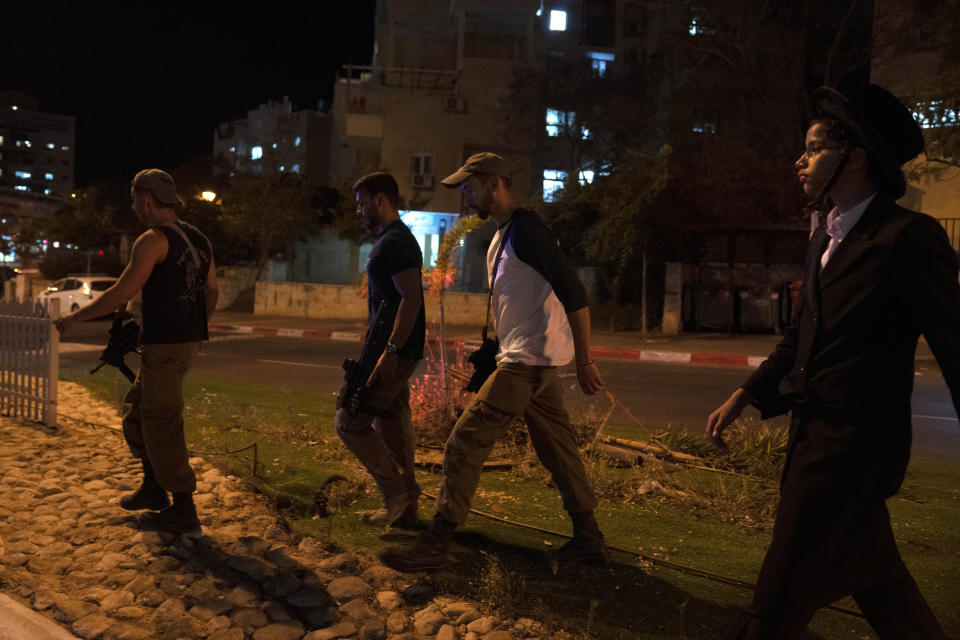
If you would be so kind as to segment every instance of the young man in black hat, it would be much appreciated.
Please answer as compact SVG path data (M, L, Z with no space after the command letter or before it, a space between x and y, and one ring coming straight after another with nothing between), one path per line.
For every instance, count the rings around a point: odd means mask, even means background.
M137 491L121 498L121 507L130 510L152 510L140 517L141 527L181 534L199 534L200 526L192 495L196 488L195 474L189 464L183 428L183 382L202 341L207 339L207 321L216 306L218 290L212 247L205 234L177 217L176 206L182 204L171 176L160 169L146 169L136 174L131 185L132 208L141 222L148 228L133 244L130 260L117 282L90 305L62 318L56 327L63 333L79 322L99 317L117 309L142 289L142 367L126 399L131 404L123 420L124 435L132 453L142 461L144 478ZM172 506L166 492L173 495Z
M373 322L382 300L395 307L395 320L387 343L370 378L364 407L355 415L344 409L337 410L335 422L338 435L373 477L384 501L383 507L364 516L363 521L374 526L415 527L419 522L417 504L421 490L415 478L414 458L415 438L409 401L409 380L423 356L425 341L425 318L421 272L423 257L416 239L401 219L398 211L399 189L396 181L390 174L379 172L361 177L353 186L357 207L357 215L368 229L379 235L367 261L369 319L373 331ZM380 416L372 412L373 408L383 410Z
M834 207L813 234L806 259L805 276L793 322L776 349L735 394L707 418L706 433L721 448L723 431L749 403L757 405L764 418L793 410L774 534L760 573L752 608L730 627L726 639L798 639L817 609L851 594L881 639L941 639L944 634L897 552L885 503L899 489L909 460L914 353L920 333L924 335L936 357L952 395L954 406L960 409L960 289L957 258L942 227L933 218L898 207L894 201L906 192L901 166L923 150L922 133L909 112L890 92L871 84L848 98L826 87L814 93L817 114L806 134L805 150L795 163L802 188L815 202L828 196Z
M459 170L442 181L445 186L462 190L466 207L483 219L492 217L499 227L487 253L487 266L492 288L492 310L500 343L496 367L456 424L444 450L444 480L437 499L437 512L431 528L411 544L388 548L379 556L390 568L410 572L433 569L445 565L453 531L467 518L483 465L496 441L517 418L524 418L535 450L560 491L564 507L573 520L574 538L550 556L555 572L580 562L603 563L609 555L592 511L596 505L564 406L558 370L575 358L578 381L584 394L594 394L605 386L590 354L590 321L585 290L557 244L556 238L534 212L519 208L510 190L510 173L502 157L486 152L471 156Z

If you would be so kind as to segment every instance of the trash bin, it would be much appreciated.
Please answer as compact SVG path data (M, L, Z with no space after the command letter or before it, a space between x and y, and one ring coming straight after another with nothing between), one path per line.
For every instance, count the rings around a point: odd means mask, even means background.
M738 291L738 326L742 332L774 332L778 328L779 320L780 292L776 289L769 287L740 287Z
M732 331L734 324L734 299L733 292L728 288L713 288L701 287L696 292L697 303L696 304L697 330L718 331Z

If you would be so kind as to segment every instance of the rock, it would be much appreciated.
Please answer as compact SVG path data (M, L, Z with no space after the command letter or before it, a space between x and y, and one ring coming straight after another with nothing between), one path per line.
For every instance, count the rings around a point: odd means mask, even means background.
M147 572L152 575L157 575L174 571L181 567L181 562L174 557L165 555L159 557L146 568Z
M385 625L383 622L378 619L369 619L362 624L359 633L360 638L367 640L386 640L387 635Z
M372 585L383 585L394 582L400 577L399 573L389 568L382 565L372 565L363 572L360 577Z
M212 634L218 631L229 629L231 625L231 621L227 616L219 615L208 620L205 629L205 634L208 635ZM236 629L240 632L242 638L242 631L238 628Z
M67 597L64 594L47 589L40 590L37 590L33 595L32 606L35 610L40 611L46 610L53 606L58 599Z
M260 591L256 584L245 580L235 587L225 596L227 601L235 607L251 607L260 596Z
M155 586L155 581L153 577L149 575L144 574L136 577L124 586L124 591L128 591L136 595L143 593L147 589Z
M337 609L330 607L320 607L306 610L301 615L304 622L311 627L316 628L325 628L335 624L340 621L340 615Z
M30 558L26 565L32 573L57 575L63 573L72 565L73 561L69 558L57 557L38 557Z
M206 640L244 640L244 634L242 629L238 627L232 627L230 628L216 631L209 635Z
M124 606L112 612L112 615L116 618L127 620L138 620L146 617L150 610L144 607L136 606Z
M436 640L458 640L459 636L454 626L446 624L441 627L436 636Z
M353 636L357 631L356 624L349 622L344 622L325 629L320 629L312 632L303 637L303 640L334 640L338 638L343 638Z
M293 594L300 588L300 581L296 576L291 573L283 572L276 575L263 583L263 589L265 593L273 597L282 598Z
M410 585L401 592L404 600L411 604L420 604L428 601L435 595L435 590L433 586L428 583L422 582Z
M65 596L55 601L52 608L54 618L61 622L71 623L96 612L98 608L94 604Z
M394 611L387 617L386 624L387 630L392 633L401 633L407 628L408 618L403 612L398 611Z
M301 562L294 557L290 548L285 546L281 546L268 551L263 555L266 559L274 564L279 568L285 570L291 570L301 568Z
M327 586L327 590L331 597L338 603L342 603L355 598L362 597L372 594L373 590L371 586L359 578L354 576L346 576L348 577L337 578L331 581Z
M330 604L330 596L325 592L314 589L302 589L286 598L287 603L291 606L298 608L314 608L324 606Z
M109 611L133 604L136 597L132 592L120 590L122 591L116 591L105 597L100 603L101 607L104 611Z
M171 598L164 601L156 610L152 618L155 623L167 623L172 622L185 614L185 607L183 601L178 598Z
M345 552L323 561L319 565L321 569L328 570L337 570L343 572L352 572L356 570L359 564L358 558L353 553Z
M414 614L414 629L417 634L423 636L432 636L436 634L442 625L447 622L443 614L435 604L431 604L426 608Z
M375 619L376 615L367 603L362 599L358 598L348 602L340 607L340 613L347 617L359 622L363 622L370 619Z
M257 629L265 626L270 622L265 613L258 609L250 608L245 609L236 609L229 614L230 619L233 624L243 629L244 634L251 635Z
M121 622L112 626L103 633L102 640L156 640L155 634L152 630L146 629L127 622Z
M171 622L159 625L159 636L158 640L176 640L180 638L197 638L204 632L204 623L189 615L184 615Z
M298 622L289 622L287 623L274 623L257 630L252 636L253 640L301 640L304 634L304 627Z
M89 640L96 638L102 634L116 622L109 617L100 613L92 613L75 621L70 628L75 634L82 638Z
M229 567L257 582L262 582L273 576L273 569L263 561L258 559L246 556L232 556L227 564Z
M145 590L137 596L136 601L138 603L148 607L157 607L167 598L166 594L158 588L153 587Z
M229 602L226 598L220 597L216 597L202 602L190 608L189 613L201 620L208 621L221 615L233 609L234 605Z
M377 600L380 607L387 611L393 611L399 608L403 605L402 597L395 591L383 591L377 594Z
M494 629L500 622L498 618L491 616L485 616L473 621L467 625L468 631L474 632L481 636Z
M484 634L481 636L481 640L513 640L513 635L510 631L504 630L495 630Z

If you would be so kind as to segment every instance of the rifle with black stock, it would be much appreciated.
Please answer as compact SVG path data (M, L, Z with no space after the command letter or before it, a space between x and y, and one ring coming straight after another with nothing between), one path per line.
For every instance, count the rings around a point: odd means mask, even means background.
M388 417L382 408L372 406L365 402L365 392L369 378L385 348L393 329L396 307L384 300L380 304L374 319L369 328L358 360L348 359L344 361L345 383L338 394L337 407L346 410L352 418L364 410L383 417Z
M121 310L115 317L109 330L109 338L108 343L101 353L100 357L101 363L91 370L89 374L94 374L106 364L116 367L132 384L135 380L135 373L125 364L124 357L127 353L134 352L139 353L139 341L140 327L131 314Z

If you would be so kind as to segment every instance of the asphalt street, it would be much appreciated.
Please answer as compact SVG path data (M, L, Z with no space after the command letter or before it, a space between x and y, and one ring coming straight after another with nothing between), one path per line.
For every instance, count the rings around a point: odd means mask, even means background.
M598 360L609 392L588 398L578 391L573 367L563 373L568 408L575 419L591 409L604 415L611 406L611 396L617 402L610 422L628 429L641 423L646 429L657 431L669 425L679 426L697 434L702 431L707 415L744 381L750 370L744 367L703 366L609 359ZM219 333L212 336L212 341L204 345L194 371L215 375L219 378L321 393L335 393L342 382L342 361L358 354L360 345L354 342ZM916 452L938 457L960 457L960 430L948 391L938 371L921 365L917 372L913 397L914 419L914 447ZM83 324L64 340L68 343L96 345L105 342L108 323L103 321ZM98 352L89 350L70 353L71 345L65 345L63 358L88 360L94 366ZM785 418L777 418L772 424L786 425ZM422 375L426 367L422 364L416 375ZM752 408L745 415L758 415Z

